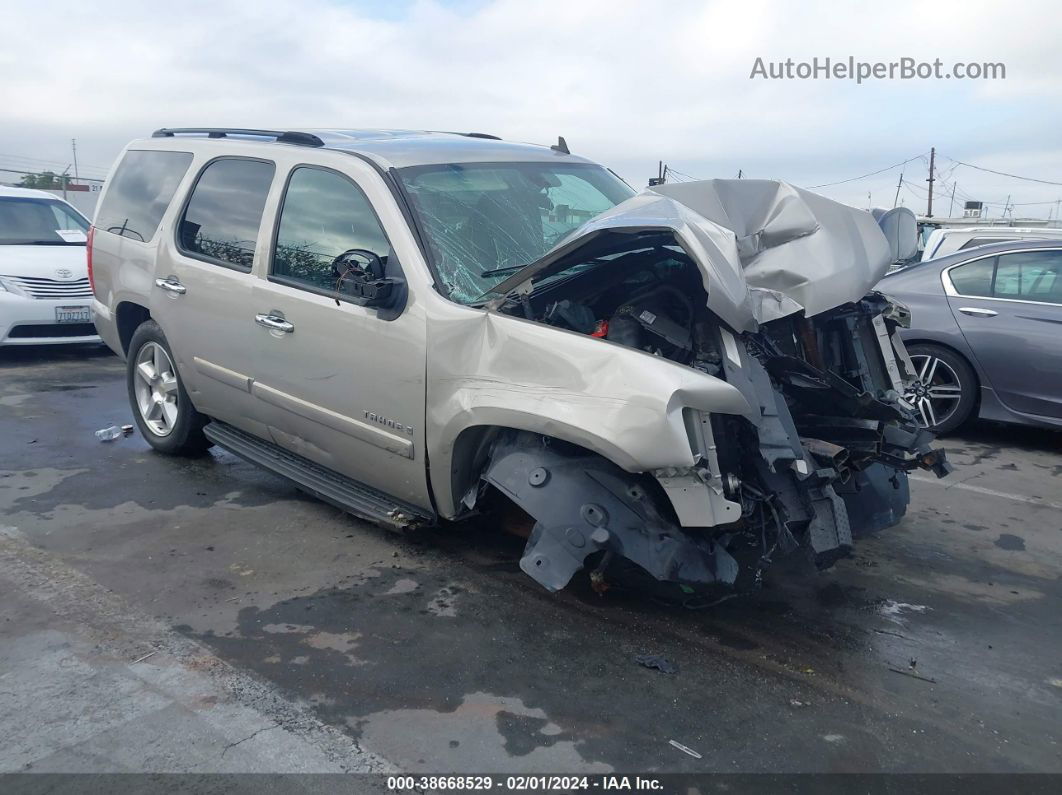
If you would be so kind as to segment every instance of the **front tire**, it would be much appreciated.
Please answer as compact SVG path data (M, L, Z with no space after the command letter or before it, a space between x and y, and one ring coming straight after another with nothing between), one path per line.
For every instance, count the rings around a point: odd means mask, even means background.
M205 452L212 444L201 431L209 418L195 410L184 388L175 364L175 360L164 334L156 322L148 319L137 328L130 342L127 359L127 390L135 421L143 437L155 450L169 455L196 456Z
M915 370L915 377L905 394L905 398L914 405L919 414L921 423L937 434L947 434L956 429L969 419L976 405L979 386L975 373L967 361L957 353L945 347L932 344L915 344L907 347Z

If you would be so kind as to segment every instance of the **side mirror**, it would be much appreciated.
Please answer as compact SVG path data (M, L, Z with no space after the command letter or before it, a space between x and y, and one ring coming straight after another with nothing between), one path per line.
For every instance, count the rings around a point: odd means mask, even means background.
M376 307L385 306L389 303L394 285L401 280L385 277L385 262L374 252L363 249L350 249L339 255L332 263L332 273L336 280L337 291L351 297L354 302L363 306Z

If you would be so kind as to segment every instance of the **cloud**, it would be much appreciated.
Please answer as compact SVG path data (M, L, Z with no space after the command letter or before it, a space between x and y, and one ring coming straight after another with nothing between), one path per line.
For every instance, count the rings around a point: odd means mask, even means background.
M488 131L511 139L550 142L563 133L574 150L612 165L633 183L643 184L661 158L696 176L777 176L812 185L867 172L936 147L959 159L1062 181L1062 148L1057 144L1062 66L1053 3L1031 2L1012 14L989 2L894 3L685 2L649 3L618 0L501 0L459 3L362 4L323 0L160 4L40 0L7 8L0 60L0 152L66 161L70 137L76 137L86 166L107 166L124 142L161 126L396 127ZM1006 81L898 81L860 85L832 80L761 81L748 79L755 57L774 60L851 56L861 60L1002 61L1007 67ZM1030 200L1056 197L1054 192L965 170L959 181L1000 200L1010 190ZM890 202L896 173L874 181L839 187L831 196L862 203L868 189ZM38 31L60 31L42 53Z

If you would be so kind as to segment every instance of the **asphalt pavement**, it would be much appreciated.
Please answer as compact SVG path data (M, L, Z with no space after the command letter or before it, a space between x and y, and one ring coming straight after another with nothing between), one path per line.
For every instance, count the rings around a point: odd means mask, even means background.
M702 609L676 607L615 589L599 596L582 580L560 594L548 594L518 570L521 542L482 522L404 537L358 521L220 450L190 461L156 455L137 435L102 444L92 436L97 428L131 422L121 362L101 349L0 349L0 771L229 772L244 771L612 772L1062 772L1062 610L1062 433L979 424L945 441L957 471L944 482L917 476L910 513L899 526L858 542L854 555L823 573L795 563L772 570L761 592ZM635 656L660 654L678 666L674 674L642 666Z

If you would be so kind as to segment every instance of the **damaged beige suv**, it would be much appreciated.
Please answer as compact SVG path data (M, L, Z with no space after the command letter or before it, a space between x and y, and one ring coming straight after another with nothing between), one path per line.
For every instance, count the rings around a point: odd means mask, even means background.
M904 307L871 290L893 259L888 240L871 215L779 182L750 180L660 185L638 194L606 168L569 153L563 139L551 147L504 142L489 135L421 132L165 129L128 145L108 181L88 243L96 325L105 342L128 362L128 393L140 431L159 452L190 455L218 445L359 516L401 529L497 510L526 517L528 538L521 568L547 589L561 589L582 568L600 583L620 571L695 593L752 588L773 558L800 550L825 567L852 548L852 536L899 522L909 501L907 472L920 466L945 475L947 464L902 397L911 367L896 330L908 320Z

